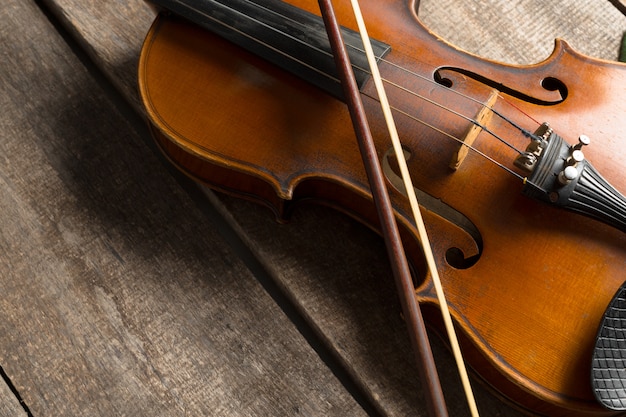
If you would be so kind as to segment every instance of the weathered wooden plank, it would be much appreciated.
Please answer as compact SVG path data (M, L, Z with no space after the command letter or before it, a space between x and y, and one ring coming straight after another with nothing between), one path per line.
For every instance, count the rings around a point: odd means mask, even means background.
M410 359L408 343L379 240L354 222L322 209L308 208L296 214L293 224L286 226L276 226L266 213L249 204L224 198L228 215L232 215L244 239L290 296L300 304L304 313L330 345L381 410L390 415L405 415L423 410L421 389ZM564 15L560 10L547 7L544 1L508 2L431 2L423 0L421 15L433 30L464 49L502 61L527 63L539 61L550 52L554 36L546 32L549 28L562 30L559 36L569 40L578 49L596 56L608 57L611 52L614 32L622 29L623 20L614 14L604 0L583 3L569 2ZM139 49L140 40L128 35L129 17L121 13L113 13L114 7L108 5L106 12L92 2L78 2L74 0L48 0L99 64L112 77L131 102L136 102L134 87L134 61L128 58ZM462 397L454 375L453 364L438 343L436 353L442 360L441 367L454 415L465 415ZM513 411L479 389L479 405L486 415L513 415ZM585 20L601 23L596 28L602 32L597 38L603 41L587 51L580 47L596 41L575 41ZM115 39L125 39L128 44L111 42L93 31L98 22L106 22ZM595 18L582 17L580 21L571 17L580 15L590 4ZM598 16L610 15L611 23L599 20ZM143 7L131 1L124 7Z
M515 1L485 0L466 2L455 0L421 0L419 16L428 27L447 41L460 48L486 58L513 64L534 64L548 57L554 47L554 39L559 38L566 40L577 51L594 57L611 60L617 60L620 40L626 28L626 17L606 0L563 0L546 2L539 0Z
M7 417L25 417L28 415L24 407L20 404L20 400L12 390L12 382L0 379L0 416ZM2 371L2 376L5 376L3 369Z
M0 11L3 59L0 65L0 127L0 318L0 362L35 416L289 415L364 415L363 411L293 325L216 232L210 223L143 141L143 125L135 125L85 69L33 2L8 0Z
M120 1L115 0L111 1L91 0L80 1L52 0L39 0L42 4L47 5L47 10L54 14L87 53L97 64L109 79L135 108L140 109L141 106L136 86L137 82L137 69L138 57L142 42L156 14L155 9L147 2L142 0Z

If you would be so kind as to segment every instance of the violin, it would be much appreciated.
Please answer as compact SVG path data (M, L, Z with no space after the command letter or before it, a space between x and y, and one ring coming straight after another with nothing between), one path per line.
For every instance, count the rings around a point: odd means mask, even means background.
M531 413L554 416L599 416L619 414L596 402L590 380L591 359L598 330L607 306L626 279L626 177L622 173L626 151L626 65L581 56L564 41L557 41L552 56L537 65L519 66L496 63L461 51L432 34L418 21L416 0L366 0L362 5L420 203L450 310L468 363L478 376L497 391ZM154 137L165 155L181 170L215 189L265 204L282 220L298 203L310 201L331 206L377 230L379 225L371 193L315 1L309 0L158 0L159 4L176 11L176 15L160 14L148 34L140 56L139 87ZM397 159L389 152L391 144L348 6L338 2L336 8L386 180L405 249L414 271L415 294L430 325L441 328L438 302L399 175Z

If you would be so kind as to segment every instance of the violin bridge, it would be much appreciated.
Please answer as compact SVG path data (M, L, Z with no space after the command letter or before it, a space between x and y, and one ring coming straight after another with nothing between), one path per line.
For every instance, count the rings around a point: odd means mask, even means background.
M485 126L489 121L493 114L492 109L498 97L498 90L493 89L486 103L482 107L475 118L476 123L472 123L466 132L464 136L457 152L453 156L449 165L451 169L456 170L458 169L466 157L471 147L479 134L483 130L481 126Z

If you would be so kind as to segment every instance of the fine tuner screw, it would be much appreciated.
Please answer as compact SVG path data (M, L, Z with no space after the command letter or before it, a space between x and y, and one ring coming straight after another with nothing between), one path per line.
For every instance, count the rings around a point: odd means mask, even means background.
M560 173L559 178L560 182L566 184L574 180L578 175L578 171L576 167L574 166L568 166Z
M572 166L576 166L576 165L584 160L584 154L581 150L575 149L573 149L567 161L567 165Z
M581 150L583 146L585 146L589 145L591 140L590 139L588 136L584 135L580 135L578 139L578 144L574 145L574 149L577 150Z
M590 138L585 135L580 135L577 144L571 147L571 152L569 158L567 159L565 168L559 173L558 178L559 184L566 185L577 178L579 174L577 167L580 163L584 161L584 155L581 149L590 144Z

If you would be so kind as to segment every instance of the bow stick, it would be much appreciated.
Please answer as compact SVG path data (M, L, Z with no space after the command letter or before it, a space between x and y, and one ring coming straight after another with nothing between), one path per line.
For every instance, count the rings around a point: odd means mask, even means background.
M429 389L428 403L429 415L443 417L448 416L447 410L424 322L416 298L407 259L403 248L389 196L386 189L382 172L359 92L332 5L330 0L318 0L341 81L354 128L377 210L382 231L405 318L422 380L426 381Z
M444 402L440 405L439 394L443 402L439 380L435 368L433 376L430 372L434 365L434 361L419 308L416 301L407 261L404 253L376 154L358 89L355 83L351 65L344 47L330 0L319 0L320 6L347 99L347 101L365 164L368 177L381 222L385 224L383 234L392 263L392 267L408 322L413 346L418 358L421 370L430 384L430 405L431 413L447 413ZM428 266L437 295L445 325L472 416L478 416L478 411L447 303L417 199L388 101L359 5L358 0L350 0L364 46L368 61L398 162ZM426 349L423 344L429 345Z

